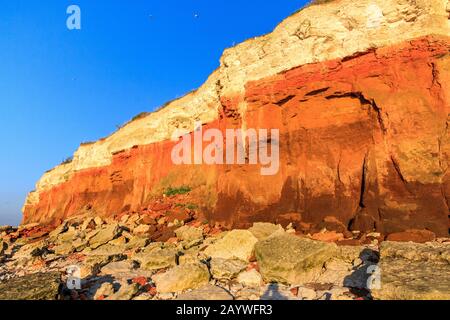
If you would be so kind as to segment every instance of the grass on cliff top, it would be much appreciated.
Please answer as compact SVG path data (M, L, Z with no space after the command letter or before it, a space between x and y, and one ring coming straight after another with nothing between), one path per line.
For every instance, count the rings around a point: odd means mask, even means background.
M174 188L170 187L165 190L164 195L169 196L181 195L186 194L192 191L192 190L193 189L188 186L180 186L182 187Z

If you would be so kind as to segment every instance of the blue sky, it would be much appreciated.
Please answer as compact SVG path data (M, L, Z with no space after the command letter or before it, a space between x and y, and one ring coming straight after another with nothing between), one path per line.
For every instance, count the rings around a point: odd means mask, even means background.
M57 165L76 150L81 142L93 141L110 134L120 125L142 111L151 111L168 101L200 86L212 71L218 67L221 54L224 49L249 38L270 32L282 20L303 6L307 0L208 0L132 0L71 0L17 0L11 1L1 0L0 5L0 134L2 141L0 160L0 224L19 224L21 217L21 209L26 195L45 171ZM73 3L81 8L82 29L69 31L66 26L66 8Z

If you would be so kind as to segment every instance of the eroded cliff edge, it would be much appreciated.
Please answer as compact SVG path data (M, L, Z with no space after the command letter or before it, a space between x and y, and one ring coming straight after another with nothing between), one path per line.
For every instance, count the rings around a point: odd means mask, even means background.
M343 0L306 8L286 19L271 34L250 40L225 51L220 66L198 90L168 105L159 111L136 119L109 137L92 144L81 146L70 163L59 166L44 175L27 199L24 208L24 223L35 222L54 224L70 216L82 214L113 216L148 209L156 195L169 186L189 185L194 189L192 193L211 222L217 221L230 226L246 225L254 221L275 221L286 218L293 222L320 225L326 217L334 216L345 226L363 231L377 230L387 234L413 228L431 230L440 235L448 235L450 183L447 167L450 148L448 131L449 115L450 22L448 0L416 1L399 0L379 1L352 1ZM174 144L169 138L176 129L191 132L195 121L201 121L207 128L280 128L280 172L274 176L261 176L257 166L175 166L170 159L170 152Z

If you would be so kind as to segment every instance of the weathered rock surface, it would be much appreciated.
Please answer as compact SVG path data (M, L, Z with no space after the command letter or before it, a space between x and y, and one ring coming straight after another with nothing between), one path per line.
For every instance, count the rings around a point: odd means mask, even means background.
M147 253L145 252L137 254L134 259L139 262L142 269L147 270L154 270L166 268L171 267L176 265L176 258L178 250L171 248L157 248Z
M173 268L166 272L162 274L155 275L153 278L159 293L170 293L181 292L190 289L195 289L201 287L209 282L210 275L208 269L205 265L201 264L185 264Z
M332 258L337 252L337 247L333 244L328 244L287 234L280 235L271 237L263 241L259 242L256 246L256 256L260 269L262 275L267 282L271 281L290 284L301 284L313 280L321 271L326 261Z
M375 299L392 300L450 300L450 244L425 244L421 245L409 243L403 244L404 243L384 242L380 248L381 260L379 265L381 278L381 287L373 289L372 294Z
M272 33L245 42L225 51L220 66L199 90L173 102L157 112L139 117L112 135L95 143L82 145L75 154L73 162L59 166L44 175L27 199L24 208L24 223L37 222L55 224L69 216L84 214L107 216L156 208L152 197L168 187L187 185L193 188L192 198L207 209L208 220L236 227L247 227L255 221L274 221L287 215L297 216L299 221L316 226L332 215L344 226L371 232L374 228L385 235L412 229L428 229L439 237L448 236L448 201L450 193L448 116L449 112L449 26L445 0L359 0L357 6L352 0L341 0L307 7L283 21ZM280 129L280 171L274 176L260 176L261 166L174 165L170 154L176 142L170 141L173 132L179 128L185 133L192 132L194 120L202 122L204 129L251 128Z
M260 287L263 282L263 280L261 274L257 271L253 269L252 270L243 272L238 275L237 280L239 283L249 287Z
M276 225L269 223L254 223L252 227L248 230L259 240L263 240L274 234L278 232L284 232L284 230L281 225Z
M10 280L0 284L0 300L54 300L58 299L59 291L61 283L61 274L57 272L51 273L40 273L28 275Z
M224 237L208 247L205 251L205 255L213 258L230 259L238 259L244 261L249 261L252 256L253 256L254 252L255 244L259 241L250 231L246 230L232 230L224 236Z
M245 270L247 266L247 262L241 260L235 259L231 259L213 258L210 263L211 267L210 270L213 277L220 280L224 279L229 280L234 279L241 271Z

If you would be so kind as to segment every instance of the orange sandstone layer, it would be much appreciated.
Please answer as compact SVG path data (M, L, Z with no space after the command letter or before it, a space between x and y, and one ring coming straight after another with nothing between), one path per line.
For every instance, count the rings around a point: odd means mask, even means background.
M259 165L173 165L170 152L176 143L168 140L138 146L114 153L110 164L79 170L71 174L67 180L41 190L36 199L25 204L23 223L39 222L45 224L56 224L61 220L74 215L89 214L108 217L146 209L165 188L187 185L193 188L191 195L202 208L209 221L235 227L246 226L255 221L278 221L288 219L297 224L301 222L320 225L326 217L333 216L348 228L363 231L377 230L385 234L412 229L428 229L442 236L448 235L450 184L448 169L450 150L448 127L450 110L450 38L443 36L426 36L391 46L366 51L344 58L303 65L259 80L246 82L244 93L220 96L220 105L216 120L209 121L203 128L219 128L223 132L228 128L280 129L280 170L275 176L261 176Z

